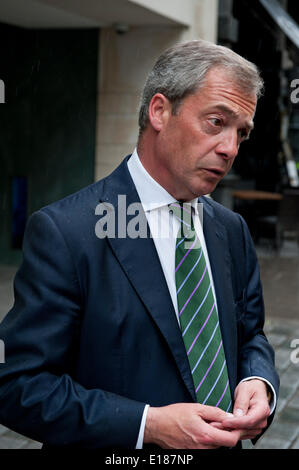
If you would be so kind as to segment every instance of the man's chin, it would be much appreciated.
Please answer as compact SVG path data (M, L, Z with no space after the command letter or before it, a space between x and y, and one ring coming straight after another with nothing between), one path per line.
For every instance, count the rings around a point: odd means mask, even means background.
M211 194L215 189L217 186L217 184L209 184L205 185L200 187L201 188L196 188L194 193L194 197L196 196L198 197Z

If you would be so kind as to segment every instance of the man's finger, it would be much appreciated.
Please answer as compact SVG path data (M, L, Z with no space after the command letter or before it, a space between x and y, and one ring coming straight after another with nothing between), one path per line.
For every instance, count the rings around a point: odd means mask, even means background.
M224 428L221 422L211 422L207 423L211 426L212 426L218 429L222 429L223 430Z
M206 424L204 435L205 435L203 442L207 445L215 445L218 447L232 447L236 446L241 437L241 430L235 430L229 431L221 429L217 429L216 427Z
M223 420L233 416L231 413L227 413L221 409L217 407L199 404L198 411L199 416L205 421L212 422L222 422Z
M263 429L259 428L254 428L256 429L246 430L242 431L241 434L240 440L244 440L253 439L257 436L262 433Z
M266 427L267 423L267 418L269 415L269 413L264 411L262 408L256 409L257 408L248 410L247 415L238 417L237 415L232 418L228 418L221 423L225 429L253 429L258 427L262 428Z

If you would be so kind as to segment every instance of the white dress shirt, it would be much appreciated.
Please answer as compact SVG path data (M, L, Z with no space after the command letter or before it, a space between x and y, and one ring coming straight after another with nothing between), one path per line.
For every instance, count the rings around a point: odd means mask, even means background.
M147 218L151 233L168 287L175 311L179 323L175 277L175 253L176 239L180 224L176 217L172 216L170 211L168 205L176 201L158 182L153 179L143 166L135 149L127 164L141 202ZM214 297L216 303L216 298L212 274L207 250L203 232L201 211L202 205L198 203L198 197L186 203L193 207L195 212L194 217L194 227L201 244L205 257L207 266L210 276ZM146 405L143 415L136 448L142 448L145 424L147 412L149 405ZM271 387L274 399L271 403L271 412L274 410L276 402L275 392L273 387L266 379L261 378ZM243 380L248 380L261 377L249 377Z

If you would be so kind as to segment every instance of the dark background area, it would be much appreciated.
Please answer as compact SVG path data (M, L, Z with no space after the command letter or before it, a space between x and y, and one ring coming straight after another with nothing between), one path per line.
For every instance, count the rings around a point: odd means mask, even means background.
M31 30L0 24L0 76L5 84L5 105L0 107L0 198L1 218L0 241L0 263L18 263L21 255L20 246L17 247L13 239L14 214L12 210L14 178L21 177L27 181L27 217L34 211L51 202L59 199L93 182L94 173L95 134L97 91L98 43L99 30Z
M258 103L255 119L255 127L248 141L242 144L232 170L235 179L221 182L213 197L226 206L221 187L231 188L232 194L236 189L243 190L253 190L270 192L282 194L291 188L291 182L287 170L287 158L281 132L283 122L288 122L287 140L291 148L295 162L299 169L299 104L291 103L291 84L292 80L299 77L299 55L298 50L291 40L287 38L278 25L258 0L219 0L219 33L218 42L229 47L258 66L265 84L264 92ZM231 198L231 208L242 214L248 224L251 233L256 243L264 236L274 241L277 234L278 213L282 204L276 201L264 200L243 200ZM298 0L287 0L287 10L294 20L299 23L299 5ZM298 220L299 218L299 191L298 193Z
M239 157L236 161L234 167L243 179L255 179L255 188L270 191L280 191L284 186L288 186L285 176L284 161L280 162L277 157L281 149L280 131L282 107L291 115L294 105L290 100L291 89L290 85L293 78L299 78L299 63L298 52L290 40L286 37L286 45L295 67L285 72L287 82L285 90L281 86L281 71L282 53L279 40L280 29L258 0L239 0L234 2L233 14L239 20L239 31L238 40L232 47L235 51L256 64L260 70L265 83L265 91L258 104L255 120L255 128L249 141L245 143L240 150ZM297 0L288 0L288 10L291 16L299 23L299 5ZM298 132L291 141L293 145L299 138ZM299 162L299 153L297 157Z

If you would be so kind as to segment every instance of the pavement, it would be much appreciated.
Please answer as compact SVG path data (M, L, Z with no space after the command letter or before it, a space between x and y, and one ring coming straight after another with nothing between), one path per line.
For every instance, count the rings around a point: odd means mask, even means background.
M272 424L254 447L250 441L243 441L243 448L248 449L299 449L299 312L299 257L299 248L296 244L286 242L279 253L275 252L268 245L256 247L261 270L261 277L263 285L266 311L265 332L268 339L275 351L276 367L280 376L281 385L275 417ZM0 266L0 322L13 303L13 286L12 282L16 271L16 267L6 266ZM41 444L14 432L0 425L0 449L41 449Z

